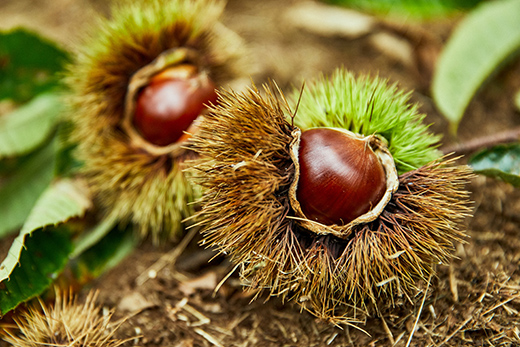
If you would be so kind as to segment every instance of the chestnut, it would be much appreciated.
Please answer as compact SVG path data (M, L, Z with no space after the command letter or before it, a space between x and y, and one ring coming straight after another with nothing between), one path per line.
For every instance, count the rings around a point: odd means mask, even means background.
M342 239L349 238L353 227L371 222L378 218L399 186L399 182L394 160L388 149L386 140L378 135L366 136L354 133L344 128L313 128L302 132L298 128L292 132L293 140L290 145L290 155L295 168L293 181L289 189L289 200L299 222L304 228L321 235L331 234Z
M432 144L437 137L427 132L416 106L407 102L408 96L386 81L365 76L356 77L348 71L338 70L333 76L308 83L305 91L294 89L291 105L276 84L265 85L263 91L254 87L242 93L223 90L219 93L219 103L202 121L190 144L197 156L191 163L189 180L200 185L203 190L199 209L194 217L202 228L203 243L230 257L230 261L237 265L248 289L267 291L266 296L280 296L282 300L293 300L305 310L330 323L355 325L361 323L370 315L376 315L413 301L418 289L434 274L436 264L446 264L452 256L453 244L463 240L464 232L457 227L470 212L469 194L464 187L472 175L470 167L452 165L457 158L443 159ZM423 160L434 157L429 164Z
M300 176L296 192L302 211L308 219L327 225L344 225L371 210L382 198L386 190L386 178L383 166L369 144L369 137L363 138L350 136L339 130L327 128L317 128L305 131L301 135L299 153Z
M137 97L133 124L137 131L144 139L157 146L166 146L178 141L186 130L205 108L204 104L215 103L217 99L217 94L215 90L215 85L206 74L199 73L194 65L184 64L164 70L151 78L149 84L142 88Z
M224 9L224 0L146 0L114 2L109 16L96 18L95 24L85 33L84 42L76 48L64 77L70 109L64 116L71 126L70 141L78 149L74 151L75 159L82 164L82 173L96 202L96 212L112 216L119 222L133 228L141 239L150 238L155 245L170 240L180 241L191 221L186 220L195 212L200 191L190 185L184 172L189 160L195 156L187 140L197 133L204 114L209 112L203 107L217 100L216 88L222 85L239 83L248 71L249 59L241 38L218 20Z

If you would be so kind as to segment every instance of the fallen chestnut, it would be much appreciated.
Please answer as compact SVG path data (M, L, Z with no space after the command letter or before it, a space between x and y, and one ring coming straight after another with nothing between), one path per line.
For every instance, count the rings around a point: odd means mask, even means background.
M149 84L142 89L137 97L133 123L136 129L144 139L155 145L164 146L177 142L192 123L204 109L206 104L215 103L217 99L215 85L206 74L199 73L194 65L184 64L167 69L151 78Z
M328 225L334 224L344 225L372 209L382 198L386 189L386 180L383 166L371 147L369 137L362 138L351 136L343 131L327 128L317 128L302 132L299 153L300 174L296 194L302 210L307 218Z
M219 103L203 120L190 142L198 156L194 161L189 179L203 187L201 207L195 218L201 223L204 244L228 256L241 270L240 274L249 289L264 289L268 295L296 301L305 310L331 323L360 324L367 316L386 312L392 306L405 306L417 296L418 283L426 283L435 272L435 264L450 262L454 243L464 239L464 232L457 227L470 210L468 195L464 186L471 176L470 167L453 165L455 160L442 158L435 148L436 136L428 132L415 105L408 103L408 96L383 80L362 76L358 77L339 69L334 75L306 84L305 90L294 90L291 108L276 85L269 85L260 90L254 87L243 93L222 90L219 94Z
M364 136L342 128L314 128L302 132L298 129L292 132L293 140L290 146L291 158L295 167L295 177L289 189L289 201L302 226L320 235L331 234L340 238L348 238L353 227L357 225L374 221L382 212L399 185L395 163L393 158L387 147L385 139L377 135Z

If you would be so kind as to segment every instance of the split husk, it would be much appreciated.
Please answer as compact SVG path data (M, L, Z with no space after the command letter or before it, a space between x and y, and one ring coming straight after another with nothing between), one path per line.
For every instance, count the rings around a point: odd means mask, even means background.
M66 81L72 92L70 96L71 109L68 118L72 125L70 142L76 146L75 156L83 164L79 173L87 180L103 213L115 215L120 221L134 223L142 238L151 235L154 241L177 237L182 234L184 227L181 221L193 213L192 203L199 192L190 186L182 172L183 162L194 154L182 148L185 143L177 143L163 148L146 143L137 133L128 130L130 123L128 113L135 101L135 93L151 76L165 68L185 63L196 64L199 71L209 74L216 84L227 83L241 75L244 67L243 52L240 39L217 21L225 2L217 0L152 0L135 2L123 0L113 7L111 19L101 18L91 34L77 51L74 62L69 66Z
M197 216L203 228L204 244L230 256L233 263L239 264L244 282L250 289L261 288L273 295L294 301L316 316L334 323L360 323L369 315L377 314L383 306L394 305L403 298L411 301L421 281L427 281L434 272L435 264L448 262L452 257L454 243L464 240L464 233L459 228L461 222L470 212L468 194L464 186L472 176L470 167L454 165L455 158L435 158L425 165L405 172L404 168L414 166L413 151L397 156L402 162L398 188L378 218L370 222L353 226L348 238L339 238L331 234L318 234L306 228L289 203L289 190L295 176L295 167L290 154L290 147L300 110L289 120L287 115L293 114L280 92L273 86L265 86L262 92L254 87L245 93L222 92L219 106L212 108L201 124L200 132L192 139L193 148L200 156L193 164L193 180L203 188L202 208ZM407 129L415 136L424 136L425 127L419 123L420 117L413 112L406 119L390 120L398 129L385 129L387 136L393 141L405 134ZM379 106L364 105L363 109L367 117ZM395 98L384 102L391 104L399 101L403 94L388 93ZM428 150L428 146L423 146L417 153L436 153L435 149ZM435 142L433 138L423 138L420 144ZM380 81L375 84L379 89L385 87L385 83ZM303 93L301 102L311 103ZM399 145L390 143L390 152ZM334 89L334 85L328 81L327 88ZM379 99L374 97L371 102L378 103Z

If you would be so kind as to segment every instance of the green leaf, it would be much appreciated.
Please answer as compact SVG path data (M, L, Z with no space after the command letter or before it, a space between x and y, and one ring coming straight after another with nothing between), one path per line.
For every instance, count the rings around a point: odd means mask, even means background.
M0 99L10 98L18 102L24 102L58 84L59 78L56 73L62 70L69 58L68 53L57 47L54 43L24 29L18 29L8 32L0 33Z
M58 142L56 156L56 175L63 177L70 177L77 173L79 168L84 164L76 158L73 153L77 146L77 143L73 143L70 141L72 128L72 124L69 122L62 121L58 124L57 131L57 140Z
M4 314L19 304L43 292L52 282L55 277L64 267L72 250L72 246L67 227L61 224L72 218L81 217L92 204L87 189L81 182L68 179L63 179L52 184L41 196L32 210L19 235L14 241L5 259L0 266L0 315Z
M0 317L16 307L20 304L44 292L53 282L65 266L68 260L68 256L72 249L72 244L70 238L70 233L65 226L59 226L44 230L38 230L27 236L24 241L24 246L19 256L18 261L19 265L12 269L10 279L0 282ZM4 264L1 264L0 270L3 269Z
M122 231L117 225L105 236L95 244L73 260L73 270L77 279L82 283L99 276L106 271L117 265L137 247L138 241L130 227Z
M71 255L72 258L76 257L97 243L109 232L116 226L118 219L117 221L116 213L99 222L93 229L85 231L76 241L74 251Z
M6 115L0 116L0 158L5 157L22 155L28 153L36 148L49 138L55 127L56 119L63 108L61 97L56 94L44 94L37 97L27 104Z
M36 229L58 224L63 223L74 217L80 217L93 205L89 195L88 189L81 180L63 179L53 183L42 195L33 209L29 217L21 230L20 234L29 233ZM0 272L0 281L2 278L2 272Z
M501 145L482 151L471 158L469 163L477 173L496 178L501 179L517 187L520 187L520 143L514 143L516 144Z
M33 153L29 153L29 154L21 156L16 157L4 158L0 159L0 177L0 186L4 180L5 180L6 176L12 175L21 165L31 157Z
M456 129L469 103L480 86L503 61L520 48L520 0L503 0L483 3L463 20L455 30L445 47L439 59L433 81L432 89L433 97L438 107Z
M11 174L7 181L3 183L0 189L0 238L20 227L26 219L38 198L51 182L54 172L55 159L54 142L52 142L31 155L20 164Z
M374 13L386 16L394 16L407 17L411 16L420 19L426 19L438 16L445 16L461 10L466 10L478 4L481 0L328 0L328 2L339 5L353 8L361 11Z
M517 111L520 111L520 90L518 90L515 94L514 99L514 103Z

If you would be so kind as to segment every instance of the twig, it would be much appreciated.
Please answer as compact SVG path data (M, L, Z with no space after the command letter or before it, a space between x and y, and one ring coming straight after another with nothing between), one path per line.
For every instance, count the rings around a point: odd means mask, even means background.
M407 342L406 347L409 347L412 339L417 327L418 322L420 318L424 305L426 299L432 276L432 274L430 274L423 298L419 311L409 338Z
M189 326L196 327L203 325L205 325L211 322L211 320L192 306L188 304L188 298L183 298L180 302L175 305L175 309L178 310L182 309L194 316L194 317L198 319L198 321L193 323L189 323L188 322Z
M237 264L225 277L221 280L215 288L213 292L213 297L215 297L217 293L220 289L222 286L237 269L240 265L241 264Z
M338 335L337 331L336 333L333 334L327 339L326 344L329 345L331 344Z
M351 346L354 346L354 344L350 334L350 330L348 325L346 328L346 332L347 338L348 341Z
M481 315L485 315L508 303L520 297L519 295L517 295L512 297L500 303L489 309Z
M474 318L470 316L470 317L465 320L456 330L447 337L438 345L435 347L440 347L450 340L453 336L463 328L467 323L473 319Z
M203 330L199 328L195 328L194 331L201 336L207 340L207 341L215 346L220 347L224 347L217 339Z
M520 140L520 126L509 130L498 133L475 138L463 143L458 144L442 148L442 151L447 154L452 153L458 155L471 153L481 149L504 143L518 141Z
M395 345L395 341L393 335L388 326L383 316L380 317L383 324L384 329L389 339L392 346Z
M459 298L458 293L457 280L455 276L454 266L452 264L449 268L449 277L450 289L453 296L453 301L457 303Z
M397 338L395 341L394 345L392 346L396 346L401 340L402 339L406 332L404 330Z
M158 272L162 269L168 265L173 265L188 245L199 230L198 228L192 228L184 237L177 247L161 256L158 261L157 261L151 266L137 277L136 284L139 286L143 284L150 278L149 275L150 271Z

